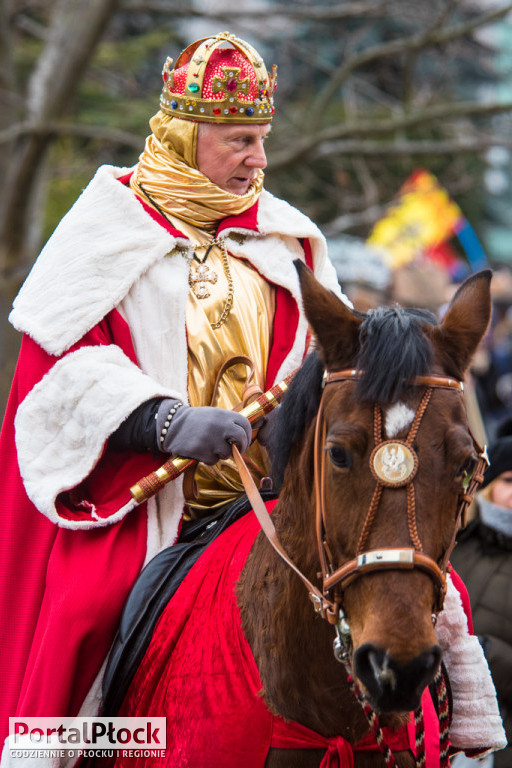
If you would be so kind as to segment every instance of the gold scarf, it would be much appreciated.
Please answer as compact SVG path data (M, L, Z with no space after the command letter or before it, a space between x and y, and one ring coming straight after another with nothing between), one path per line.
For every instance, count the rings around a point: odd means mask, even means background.
M150 121L152 133L146 140L145 148L130 180L130 188L144 199L150 198L163 212L176 217L194 226L209 232L215 232L219 221L229 216L240 214L254 204L262 191L264 174L259 170L247 193L239 196L223 190L209 180L196 166L197 135L198 123L169 116L159 111Z

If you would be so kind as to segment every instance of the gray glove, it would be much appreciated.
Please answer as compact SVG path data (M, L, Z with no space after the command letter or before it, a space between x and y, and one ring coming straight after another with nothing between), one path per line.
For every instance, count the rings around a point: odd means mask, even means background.
M232 443L236 444L241 453L245 452L251 441L252 429L247 418L236 412L214 407L190 407L177 401L163 400L158 409L156 420L156 431L159 449L167 453L190 458L212 465L223 459L229 458L232 453ZM176 410L169 420L170 411L177 406ZM169 427L164 425L169 421Z

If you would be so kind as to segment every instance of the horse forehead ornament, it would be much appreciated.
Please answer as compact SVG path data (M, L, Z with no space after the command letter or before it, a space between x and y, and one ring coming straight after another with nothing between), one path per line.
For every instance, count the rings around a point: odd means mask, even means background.
M405 482L410 482L416 473L418 461L417 456L413 449L400 442L390 440L382 444L372 453L371 466L372 473L382 482L395 487L401 487Z

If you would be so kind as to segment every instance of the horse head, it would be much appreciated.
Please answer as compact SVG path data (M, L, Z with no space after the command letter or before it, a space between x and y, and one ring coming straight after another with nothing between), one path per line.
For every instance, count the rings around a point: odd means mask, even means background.
M491 311L489 270L472 276L459 288L440 323L429 311L382 307L365 315L354 311L320 285L306 267L298 266L304 307L316 340L316 350L298 375L282 408L281 435L277 440L276 472L282 482L280 505L293 498L301 530L318 539L318 551L313 558L291 535L286 542L313 579L322 571L324 596L344 617L345 633L350 636L349 662L371 705L379 712L404 712L417 708L422 692L439 669L441 654L435 634L435 620L444 599L444 573L466 494L468 477L479 460L478 448L468 428L461 382L488 325ZM308 503L302 505L296 500L306 494ZM317 508L316 523L310 510Z

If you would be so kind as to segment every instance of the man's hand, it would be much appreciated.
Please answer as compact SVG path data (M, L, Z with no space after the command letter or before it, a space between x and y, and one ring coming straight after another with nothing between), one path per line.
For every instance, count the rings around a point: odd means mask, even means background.
M251 441L252 428L248 419L236 412L214 407L189 407L176 401L164 400L159 407L156 420L156 434L160 450L170 454L191 458L211 465L222 459L231 457L233 442L237 445L241 453L245 452ZM175 413L171 414L172 408L176 408Z

